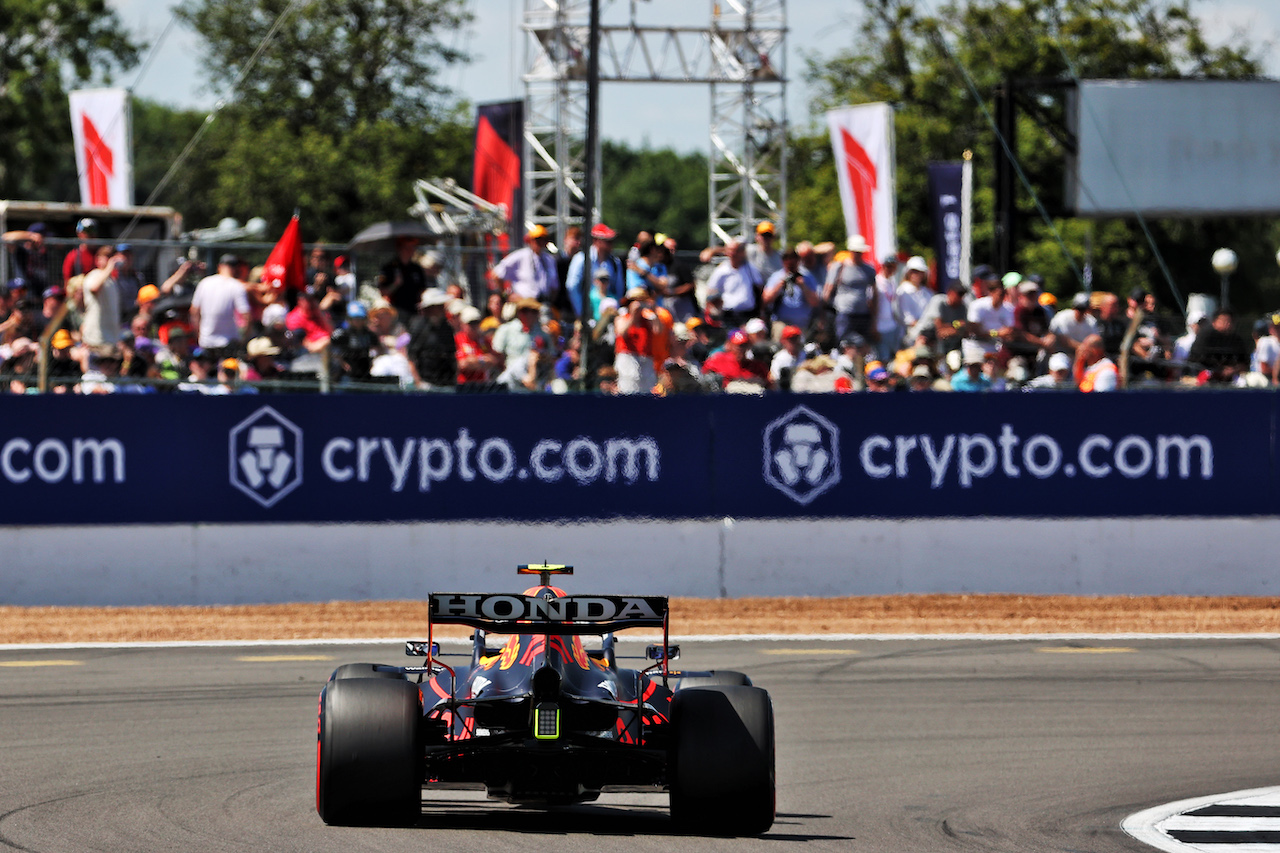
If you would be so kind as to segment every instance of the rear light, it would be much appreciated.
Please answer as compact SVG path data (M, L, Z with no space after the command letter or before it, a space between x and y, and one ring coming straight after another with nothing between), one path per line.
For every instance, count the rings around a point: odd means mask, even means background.
M555 703L545 702L535 706L534 712L533 729L535 738L539 740L554 740L559 738L560 729L559 708Z

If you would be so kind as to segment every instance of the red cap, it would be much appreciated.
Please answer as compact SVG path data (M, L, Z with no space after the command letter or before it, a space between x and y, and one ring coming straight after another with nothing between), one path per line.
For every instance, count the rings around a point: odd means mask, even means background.
M743 330L736 330L729 336L729 343L733 345L742 345L748 343L750 339L748 335Z
M594 225L590 232L593 239L610 240L617 238L616 231L602 222Z
M784 339L794 337L803 337L803 332L799 327L792 325L786 325L782 331L781 337Z

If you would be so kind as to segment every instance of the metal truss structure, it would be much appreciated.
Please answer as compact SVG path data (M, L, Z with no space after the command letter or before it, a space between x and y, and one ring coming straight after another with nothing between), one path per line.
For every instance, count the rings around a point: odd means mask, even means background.
M712 92L709 137L709 231L713 244L750 231L762 219L772 219L783 241L786 236L786 0L710 0L710 23L704 27L649 25L638 20L638 6L659 14L670 0L628 1L628 20L600 20L600 82L654 82L707 84ZM553 228L582 219L590 0L525 0L524 29L526 34L524 190L527 221ZM596 174L594 208L598 210L600 182Z

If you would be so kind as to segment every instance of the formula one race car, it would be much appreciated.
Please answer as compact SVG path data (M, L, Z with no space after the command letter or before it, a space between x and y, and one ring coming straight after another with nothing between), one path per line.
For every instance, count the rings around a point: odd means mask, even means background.
M669 791L672 818L688 830L724 835L757 835L769 829L775 816L774 718L769 694L738 672L678 672L669 667L680 651L668 642L668 600L663 597L569 595L549 583L551 574L572 574L571 566L519 566L519 573L539 574L539 584L520 595L435 593L430 596L428 640L406 642L406 654L426 657L425 665L400 667L364 663L339 666L319 695L316 810L328 825L410 825L422 815L422 789L483 788L492 799L551 806L595 800L604 791ZM629 628L662 628L664 643L647 647L645 670L619 669L613 632ZM475 628L469 664L450 666L440 660L432 629L445 623ZM490 633L505 635L505 643L490 645ZM583 636L599 638L592 648L584 647Z

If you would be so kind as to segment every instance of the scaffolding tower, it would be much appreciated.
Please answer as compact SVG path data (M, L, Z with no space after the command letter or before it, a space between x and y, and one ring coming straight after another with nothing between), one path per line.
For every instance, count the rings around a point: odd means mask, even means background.
M600 82L692 83L710 86L709 161L709 235L713 244L752 231L758 220L772 220L782 242L786 239L786 169L788 140L786 112L786 0L711 0L708 26L663 26L639 21L639 7L659 14L673 5L669 0L627 0L629 18L607 21L600 16ZM528 224L542 224L552 230L581 220L583 211L590 0L525 0L524 24L526 46L523 191ZM593 209L600 207L599 153L597 149Z

